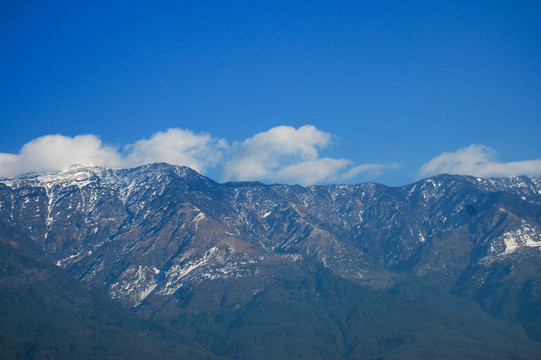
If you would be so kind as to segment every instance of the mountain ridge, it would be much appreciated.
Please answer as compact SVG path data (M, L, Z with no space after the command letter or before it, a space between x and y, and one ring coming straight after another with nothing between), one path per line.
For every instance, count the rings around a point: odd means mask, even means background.
M375 183L308 186L235 182L221 184L199 174L190 168L158 163L131 169L107 169L96 167L78 166L56 173L26 175L16 179L0 180L0 220L9 235L34 244L53 262L80 280L100 283L109 294L144 317L171 319L218 309L228 312L237 307L244 308L276 281L311 259L340 277L374 289L391 289L408 278L476 302L493 317L521 325L532 339L538 340L541 328L538 317L528 318L526 310L541 313L537 292L541 270L535 264L541 254L541 176L485 179L468 176L441 175L396 188ZM211 297L221 292L216 300L195 304L191 299L209 291ZM238 291L224 288L225 283L240 287Z

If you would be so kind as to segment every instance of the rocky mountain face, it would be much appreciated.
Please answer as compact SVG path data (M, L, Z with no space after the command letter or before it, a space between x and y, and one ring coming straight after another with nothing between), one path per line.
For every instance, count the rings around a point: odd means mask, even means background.
M312 274L323 274L371 289L423 303L428 297L409 294L403 285L412 281L445 295L474 301L494 318L520 325L532 340L541 341L541 178L518 177L494 179L442 175L400 187L387 187L376 183L303 187L245 182L219 184L187 168L159 163L132 169L106 169L89 166L75 166L61 172L29 175L14 179L0 180L0 234L39 251L78 280L101 284L112 298L118 299L141 316L165 320L201 338L210 334L191 324L208 311L231 313L249 308L280 282L313 268ZM220 350L225 354L243 356L229 348ZM309 287L313 294L319 294L315 286ZM411 341L400 338L400 345Z

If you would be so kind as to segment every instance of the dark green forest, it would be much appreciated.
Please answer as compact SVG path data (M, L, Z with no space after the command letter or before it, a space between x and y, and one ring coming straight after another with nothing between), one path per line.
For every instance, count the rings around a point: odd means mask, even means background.
M244 296L252 285L245 280L216 282L215 285L179 293L171 300L171 306L158 315L146 314L147 320L142 319L106 295L97 285L81 283L24 245L2 238L0 247L0 358L8 359L216 359L214 354L233 359L455 359L536 359L541 357L541 344L529 340L520 325L493 319L472 301L438 291L417 281L405 280L386 290L375 290L343 279L314 261L304 261L293 267L276 268L272 281L251 297Z
M0 358L5 359L178 359L215 359L213 355L191 340L174 331L151 322L142 320L116 302L108 298L101 289L89 287L73 279L63 270L47 262L29 249L3 238L0 242Z
M459 358L478 359L535 359L541 355L541 345L529 340L519 326L496 320L484 313L476 303L465 299L442 293L416 282L403 282L386 292L375 290L355 284L338 276L314 262L308 262L304 273L284 274L269 287L256 294L248 304L239 308L233 307L202 311L205 302L216 303L213 294L222 294L222 302L228 295L228 290L204 294L204 288L189 299L181 315L170 323L172 327L191 334L205 346L216 353L225 354L237 359L335 359L455 359Z

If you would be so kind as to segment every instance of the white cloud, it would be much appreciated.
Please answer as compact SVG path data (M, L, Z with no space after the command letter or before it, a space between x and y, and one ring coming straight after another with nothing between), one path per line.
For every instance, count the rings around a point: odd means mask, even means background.
M443 173L469 175L484 177L491 177L521 175L527 175L531 176L541 174L541 159L528 160L504 163L497 161L496 156L496 152L491 148L481 145L472 145L467 148L460 149L455 152L444 153L436 157L421 167L417 174L419 178Z
M221 158L223 151L228 145L224 141L213 138L208 134L196 134L188 130L174 129L169 129L164 132L159 132L147 139L143 139L125 147L124 155L120 153L116 148L105 145L96 135L83 135L72 137L57 135L48 135L35 139L24 145L18 155L0 153L0 177L12 177L28 172L34 172L63 169L73 164L91 164L106 167L130 167L155 162L167 162L171 164L189 166L203 173L208 167L215 166Z
M73 138L60 135L48 135L33 140L23 146L18 155L8 154L0 154L0 177L9 177L19 175L23 173L56 169L61 169L75 163L93 164L108 167L116 167L121 165L121 158L116 149L103 145L100 139L93 135L82 135L73 137Z
M227 147L225 140L213 138L210 134L196 134L189 130L174 128L163 132L159 132L152 135L150 139L143 139L138 141L131 145L126 146L127 155L124 161L125 166L135 166L148 163L161 162L166 162L170 164L188 166L199 172L205 172L208 168L216 165L222 158L223 152Z
M324 158L314 160L306 161L286 166L280 169L272 176L275 181L287 183L296 183L304 186L319 183L333 181L337 180L339 173L347 167L350 163L350 161L346 159L341 159Z
M347 181L352 179L363 173L368 174L372 176L376 176L380 175L384 171L389 170L396 169L400 168L400 164L392 163L390 164L364 164L356 166L347 171L341 175L341 180Z
M296 129L289 126L277 126L265 132L259 133L239 144L235 144L233 156L224 166L224 180L231 180L294 181L305 184L324 180L332 176L335 171L344 167L350 161L343 159L318 159L320 149L327 147L332 139L332 135L319 130L313 126L307 125ZM302 171L310 171L310 175L301 174ZM318 180L308 181L310 176Z
M320 158L320 151L329 146L334 139L333 135L322 131L311 125L307 125L296 129L289 126L279 126L257 134L241 143L235 144L233 155L230 161L225 164L223 176L224 180L259 180L271 182L297 183L303 185L339 181L349 181L362 173L369 173L375 176L385 169L397 168L395 164L387 165L373 164L361 165L348 169L354 163L347 159Z

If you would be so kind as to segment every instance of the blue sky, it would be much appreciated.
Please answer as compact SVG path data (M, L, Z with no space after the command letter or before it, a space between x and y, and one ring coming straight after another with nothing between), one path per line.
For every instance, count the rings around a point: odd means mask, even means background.
M0 177L12 177L24 172L61 168L72 162L118 167L133 166L154 160L189 165L218 181L239 180L309 184L375 182L399 186L440 172L492 176L541 174L541 6L538 1L345 1L275 1L271 2L147 1L7 1L0 1Z

